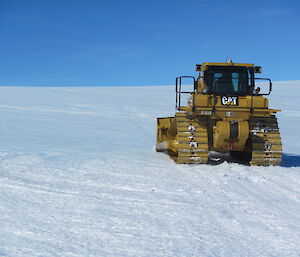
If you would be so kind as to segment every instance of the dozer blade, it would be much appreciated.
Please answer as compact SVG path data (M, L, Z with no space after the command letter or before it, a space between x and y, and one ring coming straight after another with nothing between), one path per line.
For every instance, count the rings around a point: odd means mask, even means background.
M157 130L156 147L156 151L159 152L165 151L169 149L169 144L170 140L175 139L168 135L168 131L174 118L175 117L167 117L165 118L157 118Z

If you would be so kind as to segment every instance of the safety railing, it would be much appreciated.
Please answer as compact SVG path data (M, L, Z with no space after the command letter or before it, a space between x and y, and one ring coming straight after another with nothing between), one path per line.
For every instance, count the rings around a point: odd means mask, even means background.
M177 110L180 110L181 104L181 94L192 94L195 90L195 81L196 81L195 77L191 76L181 76L176 78L176 88L175 86L176 94L176 106L175 106ZM193 79L193 84L194 86L193 91L182 91L182 80L185 79Z
M268 78L255 78L255 84L254 89L255 87L253 94L256 95L270 95L270 94L272 90L272 81ZM266 87L268 88L267 92L263 92ZM255 92L256 91L258 92Z

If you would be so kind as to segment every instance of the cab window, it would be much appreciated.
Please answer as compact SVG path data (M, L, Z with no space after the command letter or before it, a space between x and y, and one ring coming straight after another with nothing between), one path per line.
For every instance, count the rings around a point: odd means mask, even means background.
M244 67L210 67L207 71L206 77L206 81L208 93L220 95L245 95L249 93L253 78L253 73L250 72L248 68Z

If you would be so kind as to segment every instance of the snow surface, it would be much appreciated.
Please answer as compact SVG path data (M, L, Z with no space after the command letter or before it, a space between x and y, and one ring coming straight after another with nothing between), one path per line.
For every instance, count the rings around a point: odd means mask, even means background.
M0 87L0 127L0 256L219 256L300 256L300 148L299 139L300 117L300 82L276 82L270 99L271 107L284 109L278 115L283 141L284 156L282 167L251 167L225 162L217 166L199 165L194 166L176 165L166 154L154 152L156 117L174 116L174 86L145 87L59 88Z

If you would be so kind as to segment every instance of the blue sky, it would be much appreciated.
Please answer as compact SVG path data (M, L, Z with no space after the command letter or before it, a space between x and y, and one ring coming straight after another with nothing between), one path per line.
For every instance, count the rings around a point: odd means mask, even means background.
M228 56L236 62L248 62L263 66L264 77L269 77L273 80L300 80L299 62L300 56L300 1L254 0L250 1L174 0L122 0L101 0L97 1L87 0L38 0L0 0L0 85L65 86L112 86L173 84L177 75L195 75L194 64L209 61L224 62Z

